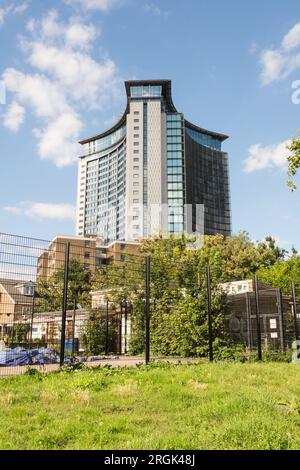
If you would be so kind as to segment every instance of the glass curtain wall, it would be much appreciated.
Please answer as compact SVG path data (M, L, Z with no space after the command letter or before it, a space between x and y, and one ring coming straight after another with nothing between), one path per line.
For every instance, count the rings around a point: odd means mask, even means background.
M184 174L184 123L182 114L167 114L167 166L168 180L167 184L168 188L168 229L169 233L181 233L184 229L184 203L185 199Z

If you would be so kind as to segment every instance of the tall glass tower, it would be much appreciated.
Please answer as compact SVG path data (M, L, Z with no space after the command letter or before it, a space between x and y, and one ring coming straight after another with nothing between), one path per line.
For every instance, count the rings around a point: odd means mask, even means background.
M125 81L127 97L127 106L124 114L117 124L107 131L80 141L84 152L79 160L77 214L77 236L97 236L108 242L115 240L135 240L151 235L173 233L202 231L206 234L220 233L226 236L231 233L231 223L228 166L228 155L221 150L222 143L228 136L203 129L187 121L182 113L178 112L172 101L170 80ZM202 207L202 223L197 216L199 207Z

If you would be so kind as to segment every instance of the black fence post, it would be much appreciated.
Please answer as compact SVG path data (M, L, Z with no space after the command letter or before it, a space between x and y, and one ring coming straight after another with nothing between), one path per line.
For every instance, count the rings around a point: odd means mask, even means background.
M125 339L124 344L124 349L125 355L127 352L127 329L128 313L128 306L127 301L126 299L125 306L125 318L124 333Z
M209 263L206 268L207 299L207 307L208 323L208 327L209 347L209 359L211 363L213 360L213 347L212 326L212 319L211 298L211 275Z
M108 355L109 351L109 344L108 340L109 332L109 302L107 299L106 306L106 312L105 329L106 333L105 334L105 354Z
M36 287L34 284L33 289L33 296L32 303L31 316L30 333L30 337L29 339L30 343L30 347L32 347L33 337L33 323L34 319L35 301L36 291Z
M145 363L148 364L150 360L150 256L146 256L146 298L145 319L145 343L146 341L145 350Z
M292 289L293 307L294 326L296 342L297 341L299 340L299 334L297 320L297 306L296 299L295 286L295 282L293 281L291 285Z
M66 322L67 310L68 294L68 290L69 268L70 246L70 242L66 243L65 254L64 277L63 297L62 308L62 314L61 337L60 360L60 366L64 365L65 353L65 344Z
M73 320L72 337L72 354L76 353L75 352L75 327L76 317L76 313L77 301L75 296L74 300L73 311Z
M280 341L281 351L284 352L285 350L285 340L284 321L283 307L282 296L282 290L279 288L277 291L277 300L279 317L280 335Z
M247 324L247 329L248 347L251 352L252 350L253 339L252 336L252 330L251 311L251 306L250 297L248 292L246 292L246 306Z
M258 356L258 360L260 361L262 360L262 356L261 337L260 318L260 310L259 299L259 295L258 280L256 275L254 279L255 293L256 312L256 316L257 336L257 340Z

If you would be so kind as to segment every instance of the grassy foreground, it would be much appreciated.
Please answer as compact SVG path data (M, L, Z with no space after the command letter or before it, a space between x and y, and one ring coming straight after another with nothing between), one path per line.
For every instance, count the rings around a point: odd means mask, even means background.
M156 365L134 369L108 369L53 373L42 376L19 376L0 379L0 449L202 449L300 449L300 366L291 364L275 363L263 364L217 363L193 365Z

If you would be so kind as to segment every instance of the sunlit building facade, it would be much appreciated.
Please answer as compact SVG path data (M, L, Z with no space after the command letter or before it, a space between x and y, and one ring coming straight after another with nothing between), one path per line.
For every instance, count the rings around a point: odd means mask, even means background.
M124 114L117 124L107 131L80 141L83 152L79 160L77 214L77 236L100 236L106 243L115 240L134 240L160 233L202 232L206 234L222 233L226 236L231 232L228 162L227 154L222 151L222 142L228 137L222 134L205 130L187 121L182 113L177 111L172 101L170 80L152 80L148 81L126 81L127 106Z

